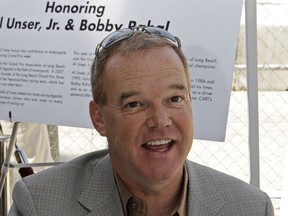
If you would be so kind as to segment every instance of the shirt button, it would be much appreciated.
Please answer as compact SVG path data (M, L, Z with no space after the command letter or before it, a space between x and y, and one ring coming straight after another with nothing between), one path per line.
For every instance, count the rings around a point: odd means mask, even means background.
M138 204L134 201L132 201L131 206L133 209L137 209L138 208Z

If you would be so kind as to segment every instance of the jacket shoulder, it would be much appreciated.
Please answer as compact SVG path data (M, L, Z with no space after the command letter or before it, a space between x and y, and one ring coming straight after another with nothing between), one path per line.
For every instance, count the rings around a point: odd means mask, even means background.
M26 177L17 182L13 191L13 197L14 203L12 208L13 212L18 211L22 213L26 212L28 213L23 215L43 215L39 212L45 214L49 211L49 215L73 215L82 215L87 213L87 209L83 208L77 200L88 183L97 168L99 172L109 166L108 151L109 150L102 150L100 151L92 152L78 157L70 161L61 164ZM32 214L31 211L36 211L36 208L38 213Z
M247 215L245 212L255 216L269 215L273 215L273 207L270 199L266 193L255 187L237 178L213 169L187 160L186 164L189 178L189 204L191 208L197 206L204 211L214 211L220 213L223 215Z
M258 188L257 188L252 185L247 183L242 180L227 174L211 168L206 166L202 165L189 161L187 161L189 180L198 185L201 185L206 188L215 188L219 193L223 193L224 195L228 194L234 195L231 193L227 193L235 191L234 192L238 191L238 193L242 193L243 191L243 195L246 196L246 192L249 192L249 194L255 194L263 197L265 193Z

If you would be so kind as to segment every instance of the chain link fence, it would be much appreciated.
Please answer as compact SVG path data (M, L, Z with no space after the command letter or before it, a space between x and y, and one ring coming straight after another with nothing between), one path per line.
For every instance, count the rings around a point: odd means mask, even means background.
M288 0L262 0L257 2L258 42L259 116L260 164L260 173L261 189L267 192L270 196L274 205L275 211L275 215L277 215L280 207L282 184L283 186L283 176L288 147L288 39ZM244 14L241 23L236 60L230 105L227 129L225 142L212 142L208 141L194 140L192 149L188 156L189 159L211 167L234 176L248 182L250 181L249 158L248 127L248 119L246 77L245 32ZM107 147L106 139L102 137L93 129L89 129L65 127L58 127L60 160L65 161L85 153Z

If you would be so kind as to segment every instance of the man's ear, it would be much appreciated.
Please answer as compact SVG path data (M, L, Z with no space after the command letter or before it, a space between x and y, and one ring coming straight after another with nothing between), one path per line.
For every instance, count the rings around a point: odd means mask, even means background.
M105 122L104 121L102 112L100 108L99 104L96 104L92 99L89 104L89 109L90 117L92 121L93 125L98 132L101 136L106 136Z

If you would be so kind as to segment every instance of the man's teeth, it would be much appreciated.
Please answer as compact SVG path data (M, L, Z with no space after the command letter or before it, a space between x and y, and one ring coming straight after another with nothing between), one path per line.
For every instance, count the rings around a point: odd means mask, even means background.
M169 143L173 140L169 139L164 139L166 140L158 140L147 142L148 145L155 145L153 146L158 145L164 145Z

